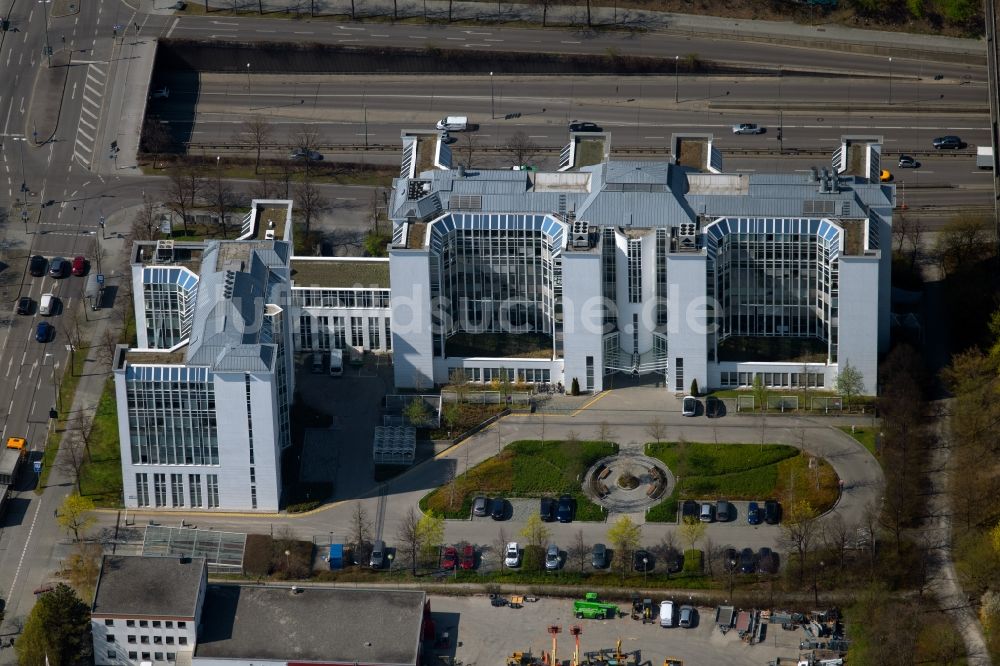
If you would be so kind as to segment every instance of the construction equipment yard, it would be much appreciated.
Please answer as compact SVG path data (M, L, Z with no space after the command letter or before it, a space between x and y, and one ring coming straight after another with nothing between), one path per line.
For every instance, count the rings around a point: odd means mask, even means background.
M579 660L611 666L662 666L668 658L689 666L709 664L716 666L764 666L770 663L796 664L802 632L782 630L780 626L772 626L761 641L753 644L742 639L736 631L722 632L717 628L715 608L698 608L694 626L663 628L656 622L645 623L630 619L628 614L612 619L577 619L572 599L541 598L517 607L493 604L487 596L457 597L431 595L430 602L437 634L448 633L448 639L426 656L426 663L445 666L505 666L516 652L519 663L561 663L570 664L574 658L575 642L572 626L580 627ZM552 659L553 627L558 627L556 656ZM677 604L688 603L685 596L673 597Z

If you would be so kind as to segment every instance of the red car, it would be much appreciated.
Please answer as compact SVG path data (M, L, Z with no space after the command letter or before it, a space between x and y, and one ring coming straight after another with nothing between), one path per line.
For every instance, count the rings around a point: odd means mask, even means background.
M475 552L473 546L466 544L463 549L460 565L463 570L472 570L475 566Z
M456 547L450 546L445 548L445 549L442 561L442 569L454 569L458 564L458 553Z
M72 274L75 276L83 276L86 271L86 260L84 256L77 256L73 259L72 266Z

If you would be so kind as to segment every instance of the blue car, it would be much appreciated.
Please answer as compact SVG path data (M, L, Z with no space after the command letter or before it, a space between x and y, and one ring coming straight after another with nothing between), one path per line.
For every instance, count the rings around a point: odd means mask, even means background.
M747 520L750 525L757 525L761 523L761 513L757 502L751 502L748 504L747 515Z
M54 328L49 322L42 321L37 325L35 338L37 342L44 343L48 342L51 339L54 332Z

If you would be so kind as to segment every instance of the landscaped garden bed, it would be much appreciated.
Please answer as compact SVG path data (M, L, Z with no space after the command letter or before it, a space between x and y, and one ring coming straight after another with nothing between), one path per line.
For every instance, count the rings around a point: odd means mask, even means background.
M717 444L672 442L647 444L646 454L665 462L678 480L671 495L647 512L647 520L654 522L672 522L677 520L678 502L683 499L708 500L763 500L773 498L787 504L797 500L807 500L820 514L832 507L838 497L838 477L827 462L791 446L771 444Z
M478 495L524 498L569 494L576 499L576 520L602 520L604 516L602 508L592 502L583 494L581 481L587 469L597 460L615 454L618 445L609 442L524 440L511 443L500 453L456 477L453 481L423 497L419 505L424 512L430 510L447 518L466 518L470 516L473 498Z

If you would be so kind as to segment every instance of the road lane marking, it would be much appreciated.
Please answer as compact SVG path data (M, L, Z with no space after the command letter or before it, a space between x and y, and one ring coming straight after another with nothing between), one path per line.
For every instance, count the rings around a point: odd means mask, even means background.
M41 506L41 496L35 498L36 504L35 514L32 519L28 534L24 541L24 545L11 585L10 589L6 598L9 600L13 598L15 587L24 563L25 559L37 521Z
M175 18L171 26L166 35L166 38L170 38L174 30L177 26L179 22L179 18Z

